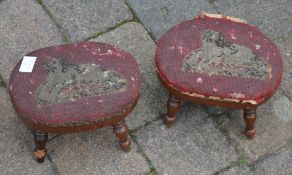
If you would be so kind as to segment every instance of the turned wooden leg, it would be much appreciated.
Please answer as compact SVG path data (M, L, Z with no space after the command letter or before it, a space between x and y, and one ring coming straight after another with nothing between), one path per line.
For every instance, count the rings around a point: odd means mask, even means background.
M246 129L245 133L247 137L247 138L252 139L255 135L256 132L254 126L255 126L256 116L256 107L253 108L245 109L244 110L244 118L246 125Z
M118 122L113 126L113 130L116 136L118 137L121 148L125 151L128 152L130 149L131 142L129 138L128 137L128 127L124 120L122 120Z
M35 132L34 133L34 138L36 146L34 151L34 155L37 161L37 162L41 163L45 161L44 160L47 154L47 149L46 151L45 144L46 144L48 139L48 134L46 133L42 133L37 131Z
M181 101L181 100L177 98L171 94L169 94L169 98L167 104L167 114L165 120L165 124L167 127L171 127L173 125L176 118L176 114L177 112L180 108L181 104L180 105Z

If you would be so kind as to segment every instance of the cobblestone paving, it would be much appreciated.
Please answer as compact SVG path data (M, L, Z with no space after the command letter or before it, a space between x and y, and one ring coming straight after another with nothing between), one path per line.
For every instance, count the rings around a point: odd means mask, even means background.
M130 174L167 175L176 174L250 174L254 175L271 174L292 174L292 40L292 0L245 0L150 0L146 1L138 0L99 0L95 1L71 0L62 1L52 0L0 0L0 115L1 119L0 130L0 172L5 175L24 174L48 174L52 175L67 174ZM140 67L143 82L141 97L133 113L127 118L130 128L130 133L133 144L131 152L125 153L120 149L116 138L109 127L77 134L51 135L47 146L49 155L43 164L35 163L32 153L34 147L32 135L19 119L12 108L7 90L7 85L12 68L24 55L36 49L52 45L89 39L93 41L113 44L131 53L136 59ZM221 13L245 19L259 28L276 42L282 54L285 67L284 77L280 89L267 103L259 107L258 118L256 125L257 133L255 139L249 140L243 135L244 125L241 111L216 109L213 113L205 107L185 102L178 115L178 119L172 129L165 128L160 117L166 110L167 93L161 86L155 74L153 58L157 39L172 26L184 20L191 19L201 11L213 13Z
M128 8L124 2L120 0L97 0L93 1L73 0L65 0L61 1L57 0L43 0L43 4L56 20L57 23L61 26L61 30L68 36L71 41L84 39L94 34L99 32L104 31L109 28L114 26L122 21L131 19L132 15Z

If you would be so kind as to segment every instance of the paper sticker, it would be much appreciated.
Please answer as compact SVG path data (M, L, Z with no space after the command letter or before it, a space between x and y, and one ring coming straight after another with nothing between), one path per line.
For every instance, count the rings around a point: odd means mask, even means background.
M35 62L37 57L28 56L24 56L24 57L21 64L19 71L22 72L32 72Z

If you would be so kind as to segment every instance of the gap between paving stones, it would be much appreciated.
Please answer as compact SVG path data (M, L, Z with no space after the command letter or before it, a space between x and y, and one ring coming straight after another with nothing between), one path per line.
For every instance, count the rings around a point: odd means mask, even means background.
M34 0L41 5L44 10L49 16L50 18L54 23L62 35L63 39L64 42L66 43L70 42L70 39L68 35L63 31L61 26L57 21L53 14L46 6L43 2L43 0ZM142 24L139 19L137 19L132 13L133 17L133 18L129 20L124 20L111 27L110 27L103 31L99 32L96 33L82 40L85 41L90 40L96 38L101 35L105 33L109 32L117 28L126 23L131 22L137 22Z
M167 108L167 104L165 104L165 108L163 113L159 114L157 114L156 118L153 118L155 119L149 121L142 125L136 127L132 129L129 129L130 132L134 133L141 129L141 128L145 127L150 124L158 120L163 119L164 115L166 115ZM149 83L145 81L144 84L145 82L146 86L151 86L151 84L149 84ZM154 94L158 96L161 95L155 92L153 92L151 93L156 93ZM181 106L182 108L184 104L182 104ZM163 88L162 86L161 88Z
M138 131L142 128L145 127L158 120L163 120L166 114L167 109L167 105L165 103L165 109L164 113L160 114L158 114L158 116L154 119L149 121L144 124L139 126L132 129L129 129L129 133L133 134L135 135L137 131ZM186 105L187 102L182 103L184 102L182 102L181 107L182 109L184 105ZM156 95L158 95L157 93Z
M218 175L226 171L227 171L232 168L239 167L245 167L252 171L254 171L254 170L256 166L256 164L263 162L265 159L269 159L267 158L274 156L272 155L276 155L277 152L286 147L289 146L289 143L286 143L288 144L277 149L273 152L265 154L266 155L261 156L256 160L250 163L245 162L243 165L240 165L239 159L238 162L232 163L228 166L225 167L214 173L214 175ZM245 160L246 162L246 158L244 158ZM238 150L236 149L235 149L236 151Z
M280 91L283 95L284 96L291 102L292 102L292 100L287 93L288 92L285 92L281 87L277 90Z
M136 134L140 129L146 127L152 123L158 120L163 120L165 113L163 114L157 118L142 125L133 129L129 130L129 134L132 140L136 144L140 154L144 157L147 162L150 169L150 172L149 172L144 175L157 175L158 173L153 164L151 159L147 156L145 152L141 146L137 141ZM219 122L215 122L215 118L218 117L218 115L214 116L210 114L208 114L207 118L211 118L219 131L226 137L228 144L232 144L235 149L237 155L238 153L238 160L234 162L231 162L230 165L227 166L223 168L216 172L214 173L217 174L218 174L227 170L233 167L238 166L239 166L239 160L242 155L234 144L232 140L229 136L227 132L223 132L221 127L217 125L218 123ZM188 103L190 102L187 102L183 104L182 103L181 108ZM225 114L220 114L219 116L222 115L224 115ZM245 157L244 155L244 159L246 159Z
M267 159L271 157L276 156L278 152L282 150L283 148L288 147L289 147L289 143L286 143L288 144L283 146L271 153L268 153L258 158L258 159L251 163L243 165L236 164L222 169L214 173L214 175L218 175L225 172L225 171L229 171L227 170L238 167L239 168L246 168L252 172L254 172L256 169L257 164L259 164L263 162Z
M233 163L229 163L231 164L215 172L214 171L214 175L219 175L219 174L228 170L234 167L240 166L239 163L240 162L231 162ZM236 152L236 149L235 150Z
M218 119L219 119L220 116L226 115L229 117L230 117L230 113L229 112L227 113L228 114L224 113L217 115L213 115L208 113L207 117L211 119L213 121L214 125L225 137L228 144L232 145L232 146L235 150L236 154L238 155L237 160L236 162L231 162L230 164L214 173L215 174L219 174L219 173L227 170L235 166L239 166L240 162L240 159L244 159L246 160L247 155L246 155L239 150L236 143L229 135L226 128L222 128Z
M123 25L129 22L136 22L133 18L129 20L125 20L120 22L112 27L110 27L104 31L98 32L89 37L85 38L84 41L86 41L97 38L98 37L103 34L107 33L113 30L118 28Z
M47 154L46 159L52 164L52 168L53 168L55 174L57 175L61 175L60 172L59 172L57 167L56 164L55 164L50 156L50 154Z
M131 12L133 16L133 20L135 20L135 22L140 23L147 32L151 38L154 42L155 43L156 43L155 38L153 34L154 33L150 33L152 32L146 28L140 19L135 11L130 5L127 0L124 0L124 2L127 6L128 7L130 12Z
M61 30L61 26L59 24L56 19L51 12L44 4L42 0L35 0L37 3L41 5L44 10L48 15L53 22L54 23L61 34L63 38L63 42L67 43L69 42L69 38L66 34L66 33Z
M134 10L133 9L128 3L126 0L124 0L124 2L128 8L132 15L133 16L132 19L128 20L121 21L121 22L103 31L99 32L96 33L91 36L88 37L83 40L85 41L97 38L98 37L101 35L109 32L116 29L121 26L127 23L131 22L135 22L141 24L145 30L154 42L155 43L156 43L154 37L154 35L149 31L147 29L141 21Z
M150 171L151 172L146 173L146 175L149 174L154 174L152 175L158 174L155 168L154 167L153 163L150 158L146 155L144 151L140 145L137 141L136 136L137 138L136 134L137 130L133 131L130 130L129 133L129 135L132 141L135 142L136 146L137 144L137 150L140 155L141 153L141 156L146 160L148 167L149 165ZM145 126L146 125L150 124L152 122L148 122L148 124L146 122Z
M284 148L288 146L289 146L290 141L292 144L292 140L287 142L287 144L276 149L272 152L269 152L263 155L258 157L259 158L255 160L249 163L248 164L247 155L243 152L241 152L237 145L241 143L236 143L229 135L227 130L228 129L221 126L221 123L218 117L222 116L225 114L215 115L209 114L207 117L211 119L215 124L215 125L220 132L226 137L227 141L227 142L232 144L234 148L236 153L238 154L238 158L237 162L233 162L229 165L225 167L214 173L214 175L218 175L234 167L243 167L245 166L252 171L256 165L257 163L261 162L270 157L274 155L279 151ZM227 115L227 118L230 118L232 114L228 113L224 115ZM242 166L241 163L242 159L244 162L244 164Z
M143 125L141 125L132 129L129 129L129 133L133 134L137 134L135 133L141 129L141 128L145 127L150 124L158 120L162 119L162 116L160 116L152 120L147 122Z
M96 38L101 35L111 31L129 22L135 22L140 23L147 32L153 41L155 42L154 36L151 32L147 30L141 21L138 17L133 9L126 0L124 0L124 2L132 14L132 19L128 20L124 20L118 23L112 27L110 27L104 31L98 32L82 40L86 41L89 40ZM62 35L63 39L64 42L66 43L70 42L69 36L63 31L61 26L57 21L53 14L52 13L46 6L43 2L42 0L35 0L37 3L41 5L44 10L49 16L50 18L56 26Z
M139 152L145 159L148 164L149 168L150 168L150 172L149 172L144 175L158 175L158 173L153 164L151 159L148 157L143 149L137 141L136 136L137 138L136 134L141 128L145 127L158 120L163 120L163 116L161 116L157 117L157 118L146 123L145 124L129 130L129 136L130 136L132 140L137 146ZM183 107L184 103L183 105L180 107ZM163 113L162 115L164 115Z
M253 162L249 164L247 164L247 167L251 169L252 170L254 170L256 165L257 164L264 161L264 160L277 154L277 152L278 152L282 149L286 147L289 147L288 142L287 145L282 146L274 151L275 152L271 152L259 157L258 159Z
M3 87L7 89L7 86L5 82L4 82L2 77L1 76L0 74L0 87Z
M228 133L227 128L223 128L221 125L219 118L220 117L224 115L227 115L228 119L230 117L230 113L228 112L227 114L225 113L218 115L216 115L208 114L207 118L208 116L215 124L215 125L226 138L228 143L234 145L235 147L236 143L231 137L230 137ZM236 146L235 149L235 150L238 155L242 156L242 154ZM246 157L246 155L243 156Z
M154 171L151 171L145 174L146 175L158 175L158 173L157 172L153 170Z
M207 1L211 4L215 2L217 0L209 0Z

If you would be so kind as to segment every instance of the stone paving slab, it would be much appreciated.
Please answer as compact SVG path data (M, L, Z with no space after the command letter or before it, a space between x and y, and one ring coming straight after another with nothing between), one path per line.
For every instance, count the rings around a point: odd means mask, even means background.
M56 19L56 20L62 28L62 29L68 36L71 41L81 40L90 37L96 33L104 31L111 27L112 27L125 20L128 20L132 18L132 15L125 3L121 0L97 0L93 1L75 0L65 0L61 1L57 0L43 0L44 4Z
M4 81L2 79L0 75L0 87L5 87L6 85Z
M166 103L168 95L164 89L160 84L155 72L154 59L154 54L156 45L148 34L145 30L142 25L134 22L130 22L125 24L114 30L110 32L104 34L91 41L103 42L115 45L120 48L125 50L132 54L136 59L139 65L142 77L142 81L141 96L137 105L135 109L131 115L127 119L130 128L133 129L138 127L142 125L159 117L161 113L166 110Z
M0 119L1 117L0 130L0 166L1 174L6 175L16 175L14 174L23 175L30 174L32 175L37 174L41 175L45 174L52 175L57 173L48 159L42 164L38 164L35 160L32 153L34 146L33 137L30 131L29 131L15 114L10 101L7 90L1 87L0 88Z
M257 112L256 131L256 135L253 140L249 140L245 137L244 133L245 127L245 123L243 119L243 112L240 110L233 110L229 116L225 115L215 118L222 129L227 132L229 136L237 145L237 149L246 157L248 162L252 162L263 156L267 154L275 151L287 144L288 140L292 138L292 113L291 102L284 96L280 93L276 93L269 101L259 107Z
M132 149L127 153L121 150L119 146L118 141L116 137L112 131L112 127L107 127L105 128L97 129L96 131L86 132L75 134L67 134L61 135L51 141L48 145L49 153L60 174L76 174L80 175L87 174L109 174L116 175L135 174L139 174L143 175L150 171L150 170L146 161L137 150L136 145L132 141Z
M270 156L266 159L259 163L255 165L255 174L259 174L264 175L268 174L287 175L292 174L292 148L291 146L282 149L276 153Z
M232 109L229 108L217 106L205 106L206 110L210 115L217 116L230 113L230 110Z
M277 40L284 37L284 38L292 34L292 1L290 0L276 0L278 1L270 0L244 0L246 1L238 0L215 0L214 5L217 10L221 13L226 15L233 16L238 18L242 18L248 21L248 23L255 25L260 28L260 30L274 40Z
M126 120L129 125L129 129L134 129L139 127L160 117L161 117L161 115L165 113L167 109L167 99L168 95L166 95L166 93L162 88L162 94L157 94L154 92L149 91L147 86L143 85L142 86L141 90L142 92L139 101L133 112L126 118Z
M246 166L241 167L239 166L234 166L236 167L232 167L229 169L218 174L221 175L253 175L253 172Z
M292 100L292 37L289 37L284 39L284 41L280 43L278 43L278 45L281 51L284 64L284 76L282 80L281 88L284 92L285 95L291 100Z
M165 0L161 1L157 0L126 0L134 10L137 15L144 25L154 36L156 40L165 32L170 28L180 22L185 20L194 18L199 12L204 11L211 13L215 13L216 12L210 3L206 0Z
M11 71L18 61L26 54L38 48L53 45L58 44L62 42L62 37L55 25L40 5L34 0L2 0L0 3L0 55L0 73L4 81L7 82L10 76Z
M291 146L287 146L272 154L268 155L265 159L258 161L254 164L249 166L249 167L245 166L239 167L241 166L236 166L229 169L219 174L222 175L234 175L232 174L241 175L269 175L267 174L276 175L288 175L292 174L292 148Z
M137 140L142 149L152 162L155 168L159 174L177 175L178 174L212 174L227 166L238 159L234 148L215 125L212 120L208 118L207 113L203 111L201 106L197 106L189 103L186 103L180 111L176 122L172 128L166 128L162 122L162 120L155 121L139 130L136 134Z

